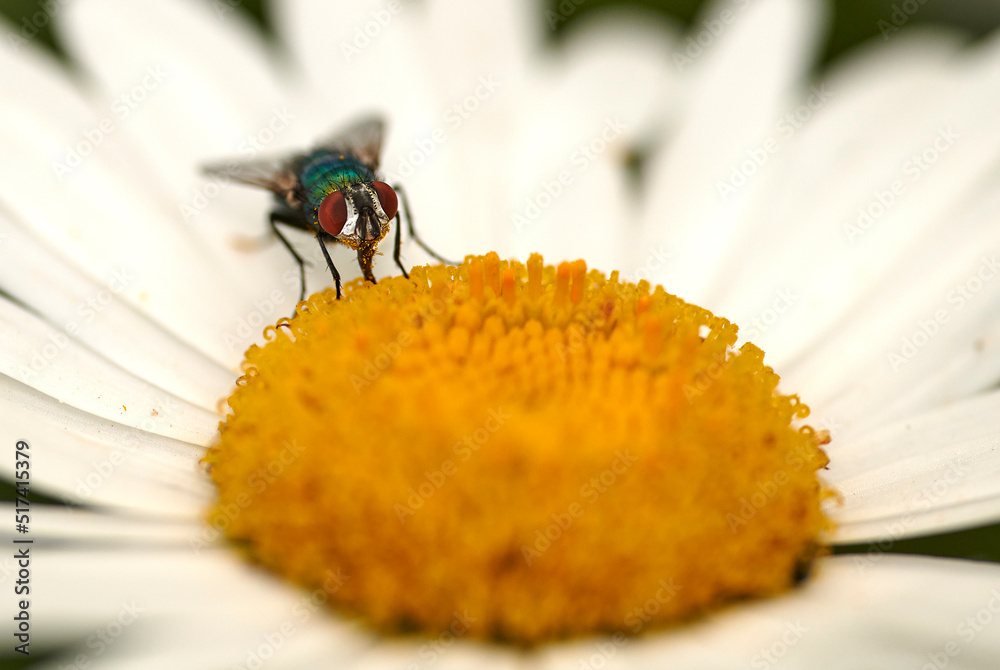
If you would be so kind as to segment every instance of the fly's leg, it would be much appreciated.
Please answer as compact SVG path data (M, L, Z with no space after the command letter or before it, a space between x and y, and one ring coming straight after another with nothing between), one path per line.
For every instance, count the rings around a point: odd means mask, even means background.
M270 225L274 233L297 262L299 268L300 280L300 292L299 303L305 298L305 266L307 263L293 247L281 232L277 226L280 223L298 228L302 228L300 218L294 215L281 212L271 212L269 219Z
M319 233L317 237L322 251L328 266L331 272L335 282L337 300L341 299L341 278L339 272L335 266L325 244L325 234ZM374 279L370 280L374 283Z
M407 222L408 233L419 246L430 255L437 260L447 265L458 265L458 262L448 260L438 254L434 251L425 243L421 239L414 228L407 198L405 192L400 185L393 185L393 189L399 194ZM397 228L397 233L396 252L394 255L397 265L402 269L398 255L399 241L399 229ZM398 227L398 211L397 213L397 225Z
M396 264L400 269L405 278L409 278L409 274L402 264L400 256L401 248L401 221L399 212L397 211L395 219L396 219L396 229L394 245L393 257Z

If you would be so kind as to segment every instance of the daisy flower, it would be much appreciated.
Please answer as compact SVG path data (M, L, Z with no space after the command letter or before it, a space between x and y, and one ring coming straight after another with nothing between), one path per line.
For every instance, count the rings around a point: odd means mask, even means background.
M26 42L1 51L0 262L3 443L30 454L30 487L76 505L31 507L29 534L5 528L6 540L30 539L30 650L63 647L49 667L606 667L992 667L1000 637L1000 569L991 564L887 555L898 539L997 521L1000 516L1000 371L995 167L1000 46L992 39L970 48L946 34L898 34L842 62L819 82L806 78L824 15L816 3L776 0L709 7L687 35L642 16L608 15L575 26L557 53L542 53L538 16L520 3L324 3L299 0L275 6L281 49L265 44L227 3L78 1L55 16L80 69L69 74ZM305 146L340 122L375 108L392 120L382 168L407 186L422 237L446 257L497 249L513 257L583 258L603 271L650 282L733 320L782 376L782 392L796 391L813 409L812 425L832 432L825 480L840 496L828 501L829 544L872 542L868 554L819 559L816 576L788 595L726 608L673 631L645 629L670 596L656 591L637 605L629 634L545 644L531 650L469 641L452 631L430 639L386 637L331 612L325 603L346 575L330 574L324 589L297 590L242 561L203 518L215 494L200 462L217 436L220 399L230 394L244 353L268 325L293 311L299 276L285 250L253 241L265 230L266 195L197 177L198 163ZM654 144L638 185L621 168L630 147ZM766 512L767 481L735 514L738 525ZM3 588L14 590L22 566L11 556L0 563ZM313 290L329 282L320 261L307 278ZM380 259L376 277L395 275L390 259ZM9 480L17 473L13 454L0 464ZM408 264L428 260L407 245ZM342 271L353 264L343 249L336 258Z

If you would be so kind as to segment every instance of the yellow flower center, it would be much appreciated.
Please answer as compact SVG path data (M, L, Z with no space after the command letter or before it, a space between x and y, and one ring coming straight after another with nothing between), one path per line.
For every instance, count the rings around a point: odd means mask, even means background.
M349 283L339 302L331 290L311 297L294 317L266 330L267 345L251 347L218 443L207 456L220 495L212 520L232 538L244 541L254 559L382 629L456 633L528 644L585 632L634 632L686 618L731 599L780 593L804 578L817 551L817 536L825 526L816 471L827 464L822 435L794 423L809 413L796 397L776 394L778 378L752 343L735 350L737 326L643 281L635 285L588 270L582 261L545 267L537 254L525 265L489 254L453 267L414 268L411 277Z

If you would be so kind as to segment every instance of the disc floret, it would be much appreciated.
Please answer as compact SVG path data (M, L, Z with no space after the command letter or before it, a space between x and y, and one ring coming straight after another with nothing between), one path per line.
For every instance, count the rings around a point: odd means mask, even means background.
M816 470L825 466L824 436L799 423L809 412L796 396L777 393L778 378L752 343L735 349L737 326L643 281L633 285L588 269L582 261L546 267L537 254L523 264L490 254L453 266L416 267L409 277L349 283L341 301L331 290L300 304L298 316L267 329L268 344L250 349L217 446L207 456L220 493L218 511L242 499L241 514L225 521L230 537L245 541L255 559L299 584L321 589L332 570L345 576L328 595L331 603L385 630L453 631L458 616L466 636L532 643L588 632L635 632L686 618L733 599L774 594L793 586L807 573L824 525Z

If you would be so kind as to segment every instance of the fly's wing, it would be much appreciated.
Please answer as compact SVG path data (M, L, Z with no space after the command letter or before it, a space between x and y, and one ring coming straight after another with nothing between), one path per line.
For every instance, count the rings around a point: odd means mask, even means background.
M202 167L202 172L206 175L229 181L234 181L269 190L283 197L291 203L295 201L295 192L298 186L298 179L295 168L296 163L302 156L296 156L276 158L263 158L246 161L234 160L209 164Z
M358 120L349 126L317 144L315 149L325 149L335 153L351 154L376 171L379 164L379 158L384 130L384 122L379 116L370 116Z
M307 154L300 153L289 156L254 159L247 161L237 160L215 163L203 166L202 173L224 180L230 180L269 190L283 197L292 206L297 205L299 184L298 169ZM316 145L315 149L324 149L334 153L351 154L376 171L378 167L384 127L381 117L372 116L361 119Z

